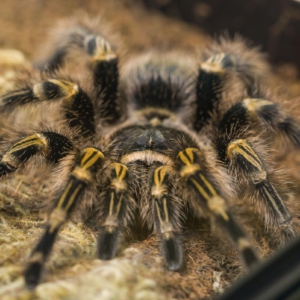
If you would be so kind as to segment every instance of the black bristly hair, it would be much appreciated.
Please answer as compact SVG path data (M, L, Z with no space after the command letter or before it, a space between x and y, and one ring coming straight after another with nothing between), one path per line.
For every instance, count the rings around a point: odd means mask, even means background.
M58 116L73 134L69 136L53 131L39 130L23 136L9 145L2 155L0 163L0 176L12 173L30 161L31 156L40 155L55 166L60 166L68 175L63 178L44 234L33 251L25 270L25 281L28 288L35 288L40 280L43 269L60 229L80 203L86 201L86 191L93 191L98 225L100 229L97 252L100 259L106 260L114 258L124 228L130 228L137 215L150 228L154 228L160 238L163 258L168 269L175 271L180 270L183 264L182 221L186 216L186 207L190 209L197 218L208 215L228 236L238 251L246 267L250 268L260 260L249 237L233 214L230 205L241 185L240 176L256 191L257 212L262 216L266 226L280 233L283 240L295 237L295 232L291 214L285 205L285 195L278 191L271 179L272 172L254 138L260 133L255 131L265 125L273 132L282 134L299 146L299 125L270 99L251 94L253 84L268 85L263 76L268 76L268 69L257 51L248 49L242 41L221 39L208 49L203 49L199 58L190 57L180 52L142 54L119 67L119 49L101 27L76 22L62 28L48 58L40 66L43 80L0 96L0 109L3 114L13 113L18 106L57 102L62 106ZM93 80L72 81L72 71L67 69L67 78L62 76L66 61L72 61L73 57L82 58L83 74L89 73ZM65 160L71 161L70 169L64 170Z

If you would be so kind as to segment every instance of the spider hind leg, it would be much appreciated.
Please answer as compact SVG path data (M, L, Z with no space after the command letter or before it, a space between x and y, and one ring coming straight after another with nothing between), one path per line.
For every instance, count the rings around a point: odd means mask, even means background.
M225 200L218 191L207 173L201 162L201 152L195 148L187 148L184 150L179 152L178 156L181 166L180 174L182 178L186 180L189 185L198 193L200 201L192 201L193 208L197 211L199 205L204 206L214 218L221 228L225 230L240 253L244 262L247 267L251 267L258 262L259 258L250 241L247 235L232 215L232 214Z
M98 19L81 22L81 18L70 21L60 28L56 34L56 40L51 42L57 47L50 46L51 53L48 58L38 65L51 75L59 68L64 68L64 62L70 60L73 64L77 59L80 66L84 62L83 68L87 69L91 74L92 78L93 102L97 116L104 122L113 123L117 122L122 117L121 113L125 107L118 97L119 79L119 55L110 33L106 25L101 23Z
M48 79L48 80L37 83L33 86L10 92L1 96L0 97L0 111L4 112L8 111L12 111L15 107L31 103L43 101L53 101L61 99L62 101L62 108L65 120L70 127L79 130L81 134L85 137L95 134L94 109L90 98L85 91L84 91L75 83L63 80L55 79Z
M23 138L13 144L4 154L1 158L0 163L0 177L15 171L25 163L26 163L28 159L37 154L42 154L47 160L56 164L69 152L75 149L69 139L61 135L54 132L40 132Z
M245 107L244 102L235 105L226 113L220 123L218 136L216 139L216 145L219 157L229 169L232 174L242 174L249 183L253 185L258 194L259 201L265 209L265 212L269 218L265 218L266 225L269 223L280 229L287 239L295 236L295 232L292 221L291 215L286 207L281 195L277 191L269 179L269 173L259 154L254 150L252 145L248 140L247 130L246 129L249 125L253 114ZM259 99L258 101L262 101L262 105L267 103ZM254 104L257 104L255 99Z

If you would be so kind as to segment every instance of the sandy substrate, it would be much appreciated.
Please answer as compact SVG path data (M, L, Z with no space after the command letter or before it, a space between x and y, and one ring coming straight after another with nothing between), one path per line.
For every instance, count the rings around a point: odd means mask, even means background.
M210 299L222 292L244 273L237 253L215 228L211 229L208 220L188 224L185 230L185 266L182 271L176 273L166 270L161 259L159 242L155 236L142 237L135 235L122 243L116 258L110 261L100 261L95 257L96 236L92 229L85 224L69 221L60 234L52 255L46 266L46 271L40 284L35 291L28 291L24 286L22 271L32 248L43 231L47 218L45 211L38 209L42 203L48 199L51 189L47 175L42 166L38 165L25 171L20 171L8 179L3 179L0 188L0 299L165 299ZM144 10L134 1L119 0L109 1L102 0L88 1L79 0L57 1L36 0L26 1L13 0L0 2L0 48L19 49L29 61L35 60L41 53L40 45L44 42L49 28L60 19L70 16L79 11L86 11L94 15L102 15L120 35L127 50L123 58L154 47L161 50L174 49L194 53L195 49L208 44L211 39L198 29ZM277 157L278 164L286 169L288 189L295 194L289 201L289 205L294 212L295 222L298 223L299 209L300 157L297 151L290 151ZM252 236L253 242L263 257L272 253L268 245L270 238L257 218L241 201L237 201L234 211ZM274 79L276 85L281 84L290 101L284 102L288 110L290 102L296 103L300 88L292 65L275 70L279 77ZM14 84L12 75L6 73L6 69L3 65L0 74L6 74L0 78L0 92L5 90L7 82ZM23 71L30 67L30 62ZM8 135L6 130L2 135Z

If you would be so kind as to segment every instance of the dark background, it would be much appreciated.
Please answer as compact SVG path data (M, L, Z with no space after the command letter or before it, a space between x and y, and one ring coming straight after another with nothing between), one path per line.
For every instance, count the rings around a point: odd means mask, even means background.
M252 41L256 45L260 45L263 51L268 53L270 61L275 64L294 63L300 71L300 1L294 0L143 0L145 5L148 9L157 10L168 16L178 18L186 22L200 27L210 34L213 35L224 32L228 32L232 36L238 32Z

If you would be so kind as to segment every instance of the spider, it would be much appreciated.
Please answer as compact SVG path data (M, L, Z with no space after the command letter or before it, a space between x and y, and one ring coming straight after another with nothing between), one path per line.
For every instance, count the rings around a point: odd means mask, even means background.
M108 260L114 257L124 228L129 228L137 220L154 230L160 238L163 258L168 270L179 271L183 263L182 228L183 220L191 214L197 217L208 216L226 233L237 249L246 267L250 267L259 261L259 257L248 236L231 212L230 206L238 191L246 183L249 187L255 207L267 226L280 233L284 240L296 236L291 215L285 204L285 194L276 189L272 180L272 170L264 159L264 141L260 138L262 129L285 137L299 148L300 144L299 125L276 104L276 97L269 92L269 69L258 50L248 48L241 39L231 40L221 37L206 49L200 49L199 55L194 57L175 51L163 53L154 51L137 55L124 64L119 63L121 49L112 40L110 33L97 22L76 20L61 26L51 43L48 57L37 65L40 70L39 80L28 79L23 86L0 96L0 108L2 113L9 114L24 105L36 105L40 102L59 102L61 123L57 124L63 130L38 129L15 140L2 154L0 164L0 175L4 176L19 169L33 156L40 155L54 166L55 174L64 174L57 181L54 204L44 233L32 252L24 273L26 285L32 290L39 283L45 262L49 256L60 229L74 211L93 194L92 200L95 208L97 222L101 228L98 239L98 258ZM75 75L80 72L79 81Z

